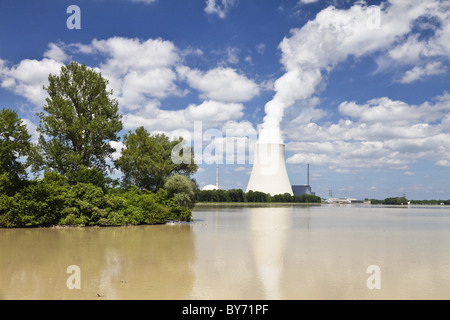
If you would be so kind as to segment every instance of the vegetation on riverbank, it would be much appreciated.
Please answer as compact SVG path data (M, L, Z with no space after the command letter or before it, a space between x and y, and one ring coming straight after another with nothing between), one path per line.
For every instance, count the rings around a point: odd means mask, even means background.
M62 67L59 75L49 75L49 86L43 88L49 93L43 111L39 113L40 123L38 128L39 140L35 145L31 141L31 136L16 111L5 109L0 110L0 227L30 227L60 225L79 225L84 226L103 225L152 224L163 223L169 220L191 221L191 210L194 206L196 183L189 177L197 170L192 150L182 150L182 155L191 155L190 164L173 164L170 156L174 146L182 143L182 138L171 140L165 135L152 135L142 127L124 135L124 147L116 161L111 158L116 151L113 143L120 141L119 132L123 129L117 101L111 97L112 92L106 90L108 81L95 71L77 63L73 62ZM109 175L115 168L121 170L124 177L120 180L114 180ZM34 173L35 178L28 179L30 171Z
M196 193L196 201L199 202L214 203L218 202L229 203L296 203L321 203L321 198L317 196L305 194L298 196L292 196L287 193L272 196L269 194L257 191L250 191L245 193L243 190L239 189L222 190L218 189L219 190L198 190Z
M387 198L383 200L371 199L365 199L366 201L370 201L370 203L375 205L379 204L384 205L405 205L409 204L414 205L450 205L450 199L448 200L409 200L404 197L390 197L392 198Z

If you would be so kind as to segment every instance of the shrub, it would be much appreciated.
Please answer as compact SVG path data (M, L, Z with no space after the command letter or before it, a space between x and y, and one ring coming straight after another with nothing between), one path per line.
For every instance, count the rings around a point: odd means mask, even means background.
M192 181L187 177L179 174L175 174L170 177L164 185L164 189L166 190L169 197L173 197L175 204L179 206L191 209L195 206L195 198L194 185Z

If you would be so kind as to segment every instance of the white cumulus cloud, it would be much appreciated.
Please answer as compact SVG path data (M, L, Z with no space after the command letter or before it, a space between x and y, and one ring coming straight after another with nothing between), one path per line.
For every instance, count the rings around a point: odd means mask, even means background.
M197 89L200 93L200 97L204 99L210 99L227 102L243 102L251 100L255 96L259 94L259 87L254 81L239 73L235 69L219 67L205 72L194 69L190 69L186 67L182 67L177 69L182 78L185 78L190 87Z
M441 62L432 62L424 66L416 66L410 70L406 72L403 76L399 81L399 82L404 83L411 83L418 80L423 80L428 77L434 75L442 74L447 72L445 65L444 67Z
M400 43L411 32L414 21L424 15L439 15L440 2L434 1L399 1L390 1L389 5L383 2L380 6L369 6L363 1L357 2L348 9L338 9L331 6L319 12L314 20L310 20L301 28L293 29L290 36L283 39L279 46L282 53L281 61L285 69L285 74L275 81L275 97L265 105L266 116L263 125L262 140L275 140L279 143L280 137L276 133L281 131L279 126L284 116L285 109L293 105L296 101L306 99L317 93L323 86L323 75L328 73L349 57L362 57L373 53L387 52ZM443 46L442 41L438 43Z
M58 74L63 64L60 62L47 58L41 60L29 59L23 59L20 63L9 68L5 66L3 69L1 78L1 87L9 90L20 96L25 97L28 101L37 106L42 106L44 105L47 94L43 88L43 86L48 84L48 78L49 74Z
M420 160L426 160L445 167L450 156L450 132L448 128L450 107L450 97L449 93L444 94L420 105L411 105L401 101L392 100L386 97L369 100L364 104L358 104L354 102L344 102L340 104L339 109L341 119L336 122L326 122L322 124L311 122L302 126L286 123L286 133L291 142L287 143L287 149L294 154L287 159L288 163L313 163L319 165L326 165L336 168L352 168L384 167L394 169L407 170L409 165Z

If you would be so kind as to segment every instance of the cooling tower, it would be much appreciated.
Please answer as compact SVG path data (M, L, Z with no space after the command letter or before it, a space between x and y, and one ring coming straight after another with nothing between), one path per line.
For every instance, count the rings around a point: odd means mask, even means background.
M246 191L247 192L251 190L258 191L271 194L272 195L288 193L293 196L292 188L288 176L285 163L285 148L284 144L266 143L258 143L255 145L254 156L254 161L252 171Z

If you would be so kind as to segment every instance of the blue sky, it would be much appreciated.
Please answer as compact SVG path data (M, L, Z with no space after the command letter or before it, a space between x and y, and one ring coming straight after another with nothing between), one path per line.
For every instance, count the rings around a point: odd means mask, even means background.
M201 122L203 136L197 159L203 160L195 177L200 187L215 183L215 165L204 151L209 149L208 133L225 136L227 131L235 134L230 141L242 141L256 133L285 143L288 174L292 184L306 184L306 163L311 165L311 187L319 196L326 197L331 188L335 197L376 198L405 195L411 199L449 199L450 157L450 74L450 6L448 1L393 1L235 0L107 0L63 1L1 0L0 8L0 106L17 110L36 140L35 129L39 122L35 114L41 110L46 96L43 89L49 73L57 74L61 66L73 60L95 69L108 79L124 116L124 133L142 125L151 133L164 132L170 136L190 134L192 144L199 139L192 134ZM237 150L236 158L244 161L220 164L221 188L246 188L251 169L248 150ZM65 11L71 4L80 7L81 29L68 29L66 23L71 14ZM122 143L114 143L119 151Z

